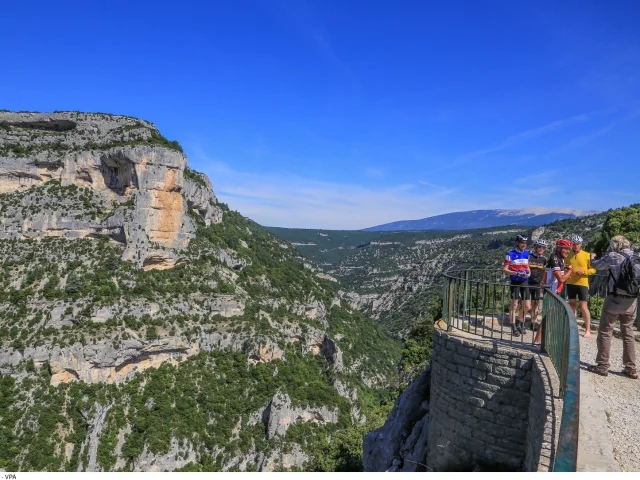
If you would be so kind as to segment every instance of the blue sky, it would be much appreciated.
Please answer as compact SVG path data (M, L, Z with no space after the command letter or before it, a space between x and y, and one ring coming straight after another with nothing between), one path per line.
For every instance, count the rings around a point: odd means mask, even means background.
M0 77L0 109L45 111L60 110L100 111L141 117L154 122L166 137L181 142L193 168L209 174L217 195L231 207L265 225L325 228L355 228L461 210L539 206L601 210L640 202L640 1L439 2L429 1L238 0L231 2L71 2L8 2L1 7L3 73Z

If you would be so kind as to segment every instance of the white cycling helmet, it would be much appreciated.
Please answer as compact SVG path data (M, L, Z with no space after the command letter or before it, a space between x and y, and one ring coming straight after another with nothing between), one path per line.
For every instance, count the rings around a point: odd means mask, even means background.
M548 244L546 240L542 239L535 240L534 247L542 247L547 248L548 246Z
M581 236L577 235L573 234L575 235L571 235L570 240L573 243L583 243L583 239Z

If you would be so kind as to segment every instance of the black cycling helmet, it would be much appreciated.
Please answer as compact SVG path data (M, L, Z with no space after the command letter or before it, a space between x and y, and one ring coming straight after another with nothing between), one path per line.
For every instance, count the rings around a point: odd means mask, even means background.
M534 246L535 247L542 247L546 248L548 247L548 243L543 239L539 239L535 241Z
M516 242L520 242L522 241L526 243L528 239L528 238L522 235L518 234L517 236L516 234L515 240Z

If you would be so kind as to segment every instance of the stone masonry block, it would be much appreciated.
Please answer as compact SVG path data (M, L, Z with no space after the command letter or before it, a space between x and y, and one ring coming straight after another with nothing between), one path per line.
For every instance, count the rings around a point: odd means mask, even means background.
M494 368L494 373L498 375L501 375L507 377L515 377L516 375L517 370L513 368L501 366L497 366L495 367Z
M515 384L515 379L496 375L489 373L487 375L487 383L489 383L495 385L505 386L509 387Z
M474 368L471 372L471 377L475 379L481 380L485 380L486 378L486 373L485 371Z
M495 423L484 421L479 421L475 428L482 430L485 433L494 437L498 438L503 437L504 433L504 427L495 424Z
M478 388L486 391L497 392L501 391L503 387L486 382L480 381L476 382L477 388Z
M511 359L514 364L509 366L514 366L522 370L528 371L532 369L532 365L533 361L528 359Z
M445 366L447 370L449 370L453 372L457 372L457 365L453 363L447 363Z
M530 399L530 394L521 391L509 389L503 389L500 393L500 400L501 400L508 404L519 405L524 404L528 407Z
M458 354L454 354L453 359L454 362L460 365L464 365L472 368L474 360L469 357L466 357Z
M492 436L488 434L484 431L477 428L473 430L473 437L482 441L490 445L494 444L496 441L495 437Z
M504 426L513 426L519 424L519 420L514 418L510 416L502 415L500 411L496 412L495 413L495 420L494 420L497 425Z
M458 372L462 375L466 377L470 377L471 375L471 367L462 365L458 365Z
M477 349L472 346L471 347L463 345L458 345L456 349L456 352L461 355L472 358L472 359L476 359L478 358L480 353Z
M477 380L471 377L466 377L464 378L463 379L463 384L476 388L475 387ZM468 367L463 367L466 368Z
M477 397L469 397L467 403L474 406L479 407L484 407L485 403L485 400L482 399Z
M478 359L482 361L497 365L509 367L509 360L507 359L503 359L495 358L491 356L483 355L479 355Z
M496 394L495 392L482 390L476 388L473 392L474 395L486 401L491 400Z
M526 438L526 430L524 429L510 427L504 426L503 428L502 426L504 433L504 437L507 439L520 440Z
M511 439L499 438L495 440L495 445L504 449L513 451L514 450L521 450L526 444L526 439Z
M489 362L487 362L480 360L474 360L473 365L474 368L480 370L490 372L493 370L493 364Z
M510 355L499 353L495 351L491 351L493 352L486 352L480 356L484 356L486 358L496 360L507 360L507 361L511 358Z
M479 420L487 421L493 423L495 419L495 414L492 412L483 408L473 408L473 416Z
M453 362L454 351L452 350L443 350L439 357L443 359L447 362Z
M478 423L478 419L474 416L471 414L465 413L461 418L462 423L468 426L473 427Z

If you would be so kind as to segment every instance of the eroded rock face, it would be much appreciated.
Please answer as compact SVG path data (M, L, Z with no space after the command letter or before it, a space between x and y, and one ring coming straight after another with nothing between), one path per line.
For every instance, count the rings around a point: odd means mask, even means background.
M217 200L214 194L212 184L206 175L192 171L191 174L192 179L185 179L184 188L184 195L187 201L188 207L200 215L204 220L207 226L213 223L220 223L222 220L222 211L216 206Z
M118 349L106 340L97 342L92 345L83 345L79 343L64 349L55 346L48 359L51 370L51 384L55 386L62 383L79 380L89 383L103 382L108 383L118 383L134 375L136 371L141 371L151 367L158 367L165 362L176 364L181 360L195 354L199 351L198 345L189 345L178 337L168 337L157 341L146 343L133 339L124 341ZM39 358L35 355L38 361L47 360ZM31 353L25 351L25 356Z
M329 410L327 407L292 407L291 399L288 394L277 393L273 397L270 403L265 408L253 413L249 418L248 425L253 425L260 422L264 422L267 427L266 439L269 440L279 436L283 437L291 425L295 423L303 423L311 421L315 423L338 423L338 409Z
M23 352L8 348L0 353L0 372L11 372L22 362L31 359L37 366L49 362L52 385L80 381L88 383L120 383L149 368L158 367L165 362L175 365L202 350L209 352L228 349L246 353L251 363L269 362L285 358L285 354L277 339L266 337L254 337L249 333L219 332L202 332L189 340L178 335L150 341L132 338L114 344L110 339L97 340L93 343L85 345L79 342L63 348L46 344L38 347L26 347ZM315 329L303 333L300 326L291 324L282 330L285 343L300 343L309 354L322 355L337 370L343 370L342 353L336 343L323 331ZM356 407L357 391L348 388L340 383L336 387L340 395L350 399L352 406L352 422L362 422L364 418ZM93 321L107 320L114 313L112 308L104 307L94 312ZM159 307L152 303L143 308L126 310L138 315L155 313ZM62 315L62 308L58 308L58 314ZM63 321L61 316L58 322Z
M141 454L133 462L134 466L133 470L136 472L166 472L175 470L181 468L191 462L196 463L197 459L196 454L190 442L186 441L181 443L173 436L170 442L170 447L168 452L161 454L156 454L149 452L146 443Z
M0 121L11 127L0 129L0 145L7 145L6 149L0 148L0 193L12 193L43 185L53 180L64 186L90 187L96 203L109 213L103 219L80 210L68 211L63 202L50 202L38 207L38 199L23 198L21 208L0 215L0 238L35 238L43 236L60 236L75 238L106 235L127 244L122 257L146 269L170 268L180 261L180 251L187 247L196 229L188 214L189 208L199 214L207 225L222 221L222 211L218 205L207 175L191 172L191 179L185 179L186 157L182 152L159 145L145 145L159 135L153 124L133 118L68 112L48 114L0 112ZM62 134L19 127L27 122L52 122L62 120L76 122L76 127Z
M425 471L426 467L429 404L427 400L430 389L431 377L431 370L428 368L409 386L397 400L393 409L383 427L368 434L364 440L364 451L363 462L365 471Z

